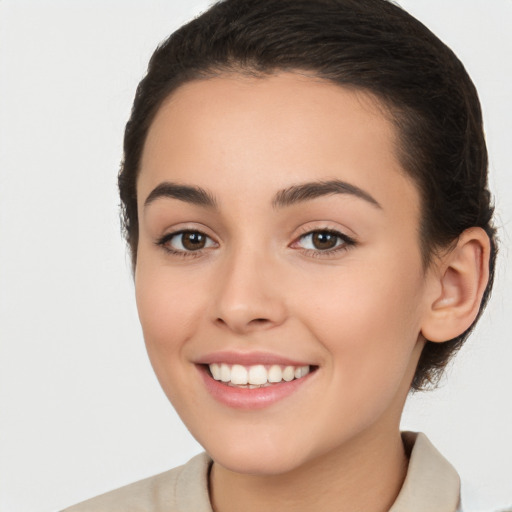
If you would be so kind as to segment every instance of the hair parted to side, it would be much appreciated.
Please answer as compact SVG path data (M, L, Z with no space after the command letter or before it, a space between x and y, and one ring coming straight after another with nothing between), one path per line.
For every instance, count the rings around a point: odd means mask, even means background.
M487 155L479 100L474 85L455 54L421 23L399 7L386 0L225 0L217 3L204 13L179 29L157 48L149 63L147 74L138 86L124 141L124 158L119 175L123 230L130 249L134 268L137 256L138 230L136 183L142 153L148 130L160 105L179 86L187 82L232 73L263 77L282 71L304 72L340 85L372 93L386 107L397 130L399 141L398 153L404 170L416 183L422 199L422 213L420 239L425 267L437 251L452 244L465 229L475 226L483 228L491 239L490 276L480 309L480 315L489 297L493 282L496 254L495 230L492 223L493 209L487 185ZM443 343L426 342L412 384L412 390L426 389L436 385L451 356L460 348L477 321L460 336Z

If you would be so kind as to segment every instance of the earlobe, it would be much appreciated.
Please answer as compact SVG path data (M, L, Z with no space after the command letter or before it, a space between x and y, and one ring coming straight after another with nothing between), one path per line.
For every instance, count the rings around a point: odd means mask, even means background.
M482 228L474 227L464 231L459 238L456 245L440 258L436 265L436 277L432 276L432 287L434 291L427 306L428 310L423 323L421 332L426 339L435 342L443 342L457 337L469 328L477 316L479 311L481 302L489 277L489 267L490 245L489 237Z

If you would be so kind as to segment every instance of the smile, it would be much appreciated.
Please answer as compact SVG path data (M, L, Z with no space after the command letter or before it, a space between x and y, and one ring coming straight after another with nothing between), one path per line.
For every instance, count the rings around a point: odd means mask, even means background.
M238 354L225 352L207 356L201 360L196 362L196 367L209 394L218 402L230 408L245 410L256 410L269 407L278 402L296 394L313 380L317 373L318 366L310 365L280 357L267 354Z
M299 366L265 365L261 364L246 366L239 364L213 363L208 365L211 374L214 379L231 386L241 387L251 389L266 387L278 384L282 382L287 382L304 377L310 373L311 369L310 365Z

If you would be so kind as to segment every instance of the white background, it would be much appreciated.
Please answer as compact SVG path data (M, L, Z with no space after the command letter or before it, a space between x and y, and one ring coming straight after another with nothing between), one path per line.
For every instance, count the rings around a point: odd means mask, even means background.
M206 1L184 0L37 1L0 0L0 512L49 512L184 462L200 449L182 425L161 391L147 360L135 309L129 264L119 232L116 181L123 131L135 89L154 47L174 29L208 5ZM498 510L512 505L512 342L512 276L511 272L512 160L510 149L512 137L512 0L402 0L402 4L450 45L463 61L478 87L483 105L502 250L494 295L480 326L455 361L441 390L414 397L405 409L403 428L424 431L461 473L466 511Z

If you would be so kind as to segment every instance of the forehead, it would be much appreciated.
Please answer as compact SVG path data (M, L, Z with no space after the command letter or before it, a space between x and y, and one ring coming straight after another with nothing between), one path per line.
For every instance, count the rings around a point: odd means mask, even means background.
M396 192L408 191L402 198L411 200L415 207L418 199L414 185L404 172L397 157L397 134L384 106L369 93L343 87L321 79L296 73L281 73L264 78L230 75L187 83L174 92L160 108L149 130L141 162L138 193L142 200L159 183L168 180L184 183L195 183L231 198L243 197L244 193L272 193L293 183L316 180L342 179L388 201L396 201Z

